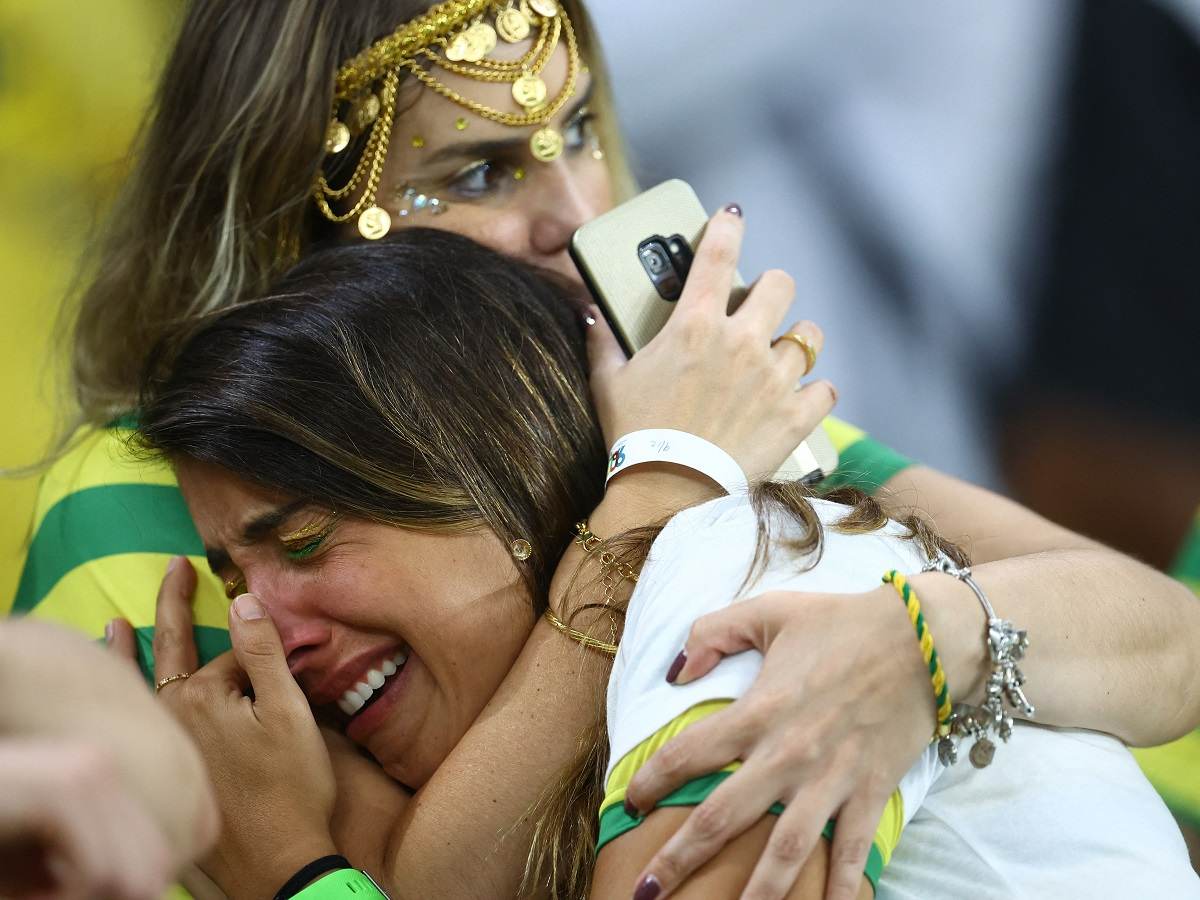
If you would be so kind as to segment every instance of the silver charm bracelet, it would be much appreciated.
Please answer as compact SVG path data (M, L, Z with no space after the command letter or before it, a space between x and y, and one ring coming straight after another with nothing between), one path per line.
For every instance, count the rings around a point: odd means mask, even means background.
M1007 742L1013 733L1013 720L1004 703L1031 719L1036 711L1025 696L1022 687L1027 681L1017 664L1024 658L1028 643L1026 631L1017 629L1012 622L998 617L984 593L973 579L969 567L957 568L947 557L941 556L924 566L922 572L938 571L964 582L977 596L988 618L986 639L992 670L986 685L986 698L980 706L974 707L967 704L955 704L950 718L949 733L940 738L938 744L938 759L945 766L956 764L958 757L957 744L971 736L976 740L969 753L970 762L977 768L983 768L991 763L996 746L987 734L994 729L1002 741Z

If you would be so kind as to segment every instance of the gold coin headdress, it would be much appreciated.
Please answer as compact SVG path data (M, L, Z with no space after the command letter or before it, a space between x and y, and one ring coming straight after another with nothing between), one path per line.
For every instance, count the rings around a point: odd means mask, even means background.
M333 113L326 132L325 152L335 157L349 149L352 136L370 130L360 159L344 186L334 189L321 169L313 193L323 216L336 223L358 218L359 231L369 239L379 239L391 228L391 214L375 203L394 121L400 70L407 69L425 85L481 117L512 127L542 125L530 138L532 156L543 162L553 161L563 152L563 137L548 123L573 93L581 67L573 26L557 0L448 0L407 23L342 65L336 77ZM439 80L435 72L439 68L477 81L509 84L519 112L505 112L465 97ZM560 92L551 99L541 73L562 39L568 52L568 76ZM499 40L517 44L535 34L527 51L517 60L495 60L488 58ZM330 205L362 188L361 197L344 213L338 214Z

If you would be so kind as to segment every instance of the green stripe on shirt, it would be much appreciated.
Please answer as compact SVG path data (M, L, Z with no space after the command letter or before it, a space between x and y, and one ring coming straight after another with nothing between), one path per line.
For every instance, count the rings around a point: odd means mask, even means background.
M32 542L12 610L16 614L30 611L45 597L59 580L74 568L101 557L129 553L158 553L203 556L204 550L178 488L174 486L139 484L118 484L85 489L62 498L46 515Z
M695 806L699 804L733 773L727 769L692 780L658 802L657 807ZM644 819L629 817L622 804L616 803L601 812L596 852L613 839L636 828ZM873 841L864 871L864 875L875 890L884 867L882 852ZM822 833L826 839L832 840L836 823L831 820L826 825ZM772 815L780 815L784 809L784 804L774 803L767 812Z
M198 654L199 665L203 666L218 656L232 648L230 634L226 629L194 625L192 631ZM142 627L135 629L138 663L147 682L152 685L155 683L153 653L152 647L154 631L154 627Z
M1183 542L1177 555L1169 569L1169 573L1194 587L1200 580L1200 512L1192 521L1191 527Z
M857 488L868 494L872 494L879 490L892 476L917 463L870 437L864 437L840 450L837 471L820 483L819 490L827 491L846 486Z

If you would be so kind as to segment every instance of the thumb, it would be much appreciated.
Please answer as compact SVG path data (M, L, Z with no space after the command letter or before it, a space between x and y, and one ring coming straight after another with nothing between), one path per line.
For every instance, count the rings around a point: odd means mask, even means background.
M242 594L232 602L229 615L230 633L235 658L250 680L257 703L267 700L280 700L300 691L290 672L281 639L270 615L253 594Z

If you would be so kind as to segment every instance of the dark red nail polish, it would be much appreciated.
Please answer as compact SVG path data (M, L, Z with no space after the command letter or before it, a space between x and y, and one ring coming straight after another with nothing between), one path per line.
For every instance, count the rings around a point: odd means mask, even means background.
M723 207L723 211L736 216L740 218L743 217L743 211L739 205L731 203Z
M666 675L666 682L673 684L676 680L687 661L687 655L686 650L682 650L672 663Z
M623 807L626 814L631 818L635 819L640 818L640 814L637 808L630 801L627 796L623 803Z
M661 892L661 885L656 877L652 875L648 875L640 881L635 890L633 900L655 900Z

